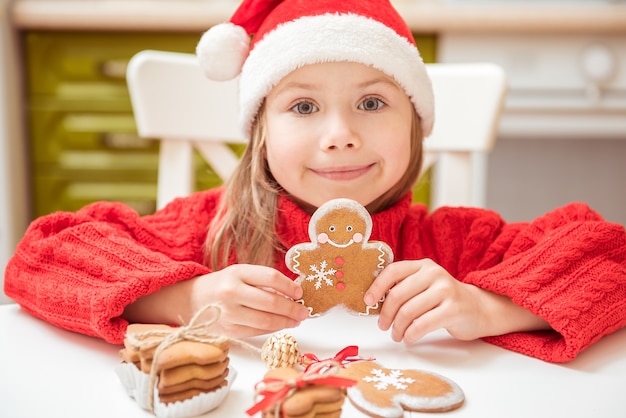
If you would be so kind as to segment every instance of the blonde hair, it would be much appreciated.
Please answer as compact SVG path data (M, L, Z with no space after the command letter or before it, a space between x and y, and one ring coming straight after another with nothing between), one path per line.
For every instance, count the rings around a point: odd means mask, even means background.
M250 143L246 149L236 170L231 178L227 183L215 217L209 226L205 246L205 264L214 270L218 270L236 262L240 263L275 266L277 255L287 249L281 248L275 233L275 227L278 209L278 198L283 189L276 181L271 173L267 162L265 145L266 141L264 110L262 106L253 124ZM387 209L394 204L411 189L416 182L422 166L422 148L423 136L420 118L414 109L411 130L411 155L409 167L401 179L388 191L366 206L369 212L374 213Z

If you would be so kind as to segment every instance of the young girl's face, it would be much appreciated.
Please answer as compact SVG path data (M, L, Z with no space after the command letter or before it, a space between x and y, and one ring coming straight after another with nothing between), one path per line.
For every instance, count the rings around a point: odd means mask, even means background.
M266 149L269 168L277 182L296 199L317 207L330 199L342 197L354 199L363 205L369 204L397 183L409 167L411 136L412 104L402 88L390 77L379 71L363 64L340 62L307 65L290 73L268 95L265 103Z

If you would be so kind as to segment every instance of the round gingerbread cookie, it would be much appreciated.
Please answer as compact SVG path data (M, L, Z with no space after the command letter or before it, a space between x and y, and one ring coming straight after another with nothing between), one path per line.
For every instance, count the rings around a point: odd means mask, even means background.
M341 305L351 311L361 314L379 313L381 303L374 306L367 306L363 300L366 291L384 267L393 261L392 249L383 241L369 241L372 230L372 219L367 210L357 202L349 199L342 198L332 200L319 207L312 216L308 230L311 242L298 244L289 249L285 258L287 267L299 276L296 281L303 289L302 303L308 307L310 316L316 316L327 311L334 306Z

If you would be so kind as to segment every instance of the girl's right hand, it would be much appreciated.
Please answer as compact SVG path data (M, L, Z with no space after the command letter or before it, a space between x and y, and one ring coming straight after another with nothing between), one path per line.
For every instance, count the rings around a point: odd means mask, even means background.
M295 327L308 316L308 311L303 305L294 301L302 297L302 288L292 280L275 269L263 266L240 264L236 264L215 272L192 279L190 299L191 307L194 312L209 304L218 304L222 309L220 320L211 328L215 332L235 338L242 338L275 332L287 328Z

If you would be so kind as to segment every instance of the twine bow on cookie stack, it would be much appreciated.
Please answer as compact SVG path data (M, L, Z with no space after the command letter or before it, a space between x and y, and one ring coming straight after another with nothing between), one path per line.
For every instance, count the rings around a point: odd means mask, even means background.
M294 379L285 380L273 378L266 378L259 382L255 387L256 395L263 398L245 412L250 416L268 409L277 404L280 406L276 408L277 414L279 414L281 404L298 390L310 385L326 385L341 388L347 388L356 385L357 381L352 379L341 377L337 375L342 367L338 361L331 359L311 364L301 375Z
M129 333L126 337L129 345L137 350L149 350L156 347L150 368L147 399L150 412L154 414L154 393L157 382L157 360L163 351L175 344L184 341L189 341L210 344L220 346L233 342L258 352L258 349L245 342L210 333L210 327L218 321L221 315L221 309L219 306L210 304L196 312L188 324L180 327L169 330L154 330L138 333ZM204 322L200 322L200 318L209 311L212 311L212 315Z

